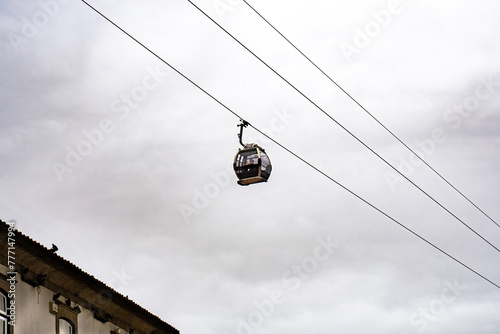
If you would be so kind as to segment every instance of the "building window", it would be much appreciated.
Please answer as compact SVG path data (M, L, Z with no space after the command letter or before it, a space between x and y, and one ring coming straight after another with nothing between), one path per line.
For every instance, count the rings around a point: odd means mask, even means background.
M79 308L78 310L71 306L61 302L57 301L55 302L58 306L58 311L56 317L56 334L78 334L78 320Z
M72 323L65 319L60 318L59 321L59 334L74 334L74 327Z
M4 293L0 291L0 334L7 334L8 323L7 312L7 298L5 294Z

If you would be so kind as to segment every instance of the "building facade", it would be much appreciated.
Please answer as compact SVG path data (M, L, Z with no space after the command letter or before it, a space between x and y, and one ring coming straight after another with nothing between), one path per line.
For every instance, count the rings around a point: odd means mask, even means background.
M56 254L55 249L48 249L16 230L14 222L0 222L0 334L179 334L178 330L74 265Z

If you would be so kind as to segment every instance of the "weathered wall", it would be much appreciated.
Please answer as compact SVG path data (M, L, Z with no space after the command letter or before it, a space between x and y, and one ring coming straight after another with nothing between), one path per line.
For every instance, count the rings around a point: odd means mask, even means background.
M57 291L52 291L42 286L34 287L21 280L21 275L17 274L17 281L15 293L16 308L15 329L15 334L56 334L56 315L49 312L49 304L53 300L53 296ZM111 330L116 330L118 327L109 322L103 323L93 317L93 313L89 310L79 306L82 312L78 316L78 334L109 334ZM0 286L6 291L6 282L3 276L7 275L7 269L4 265L0 265L0 273L4 275L0 277L1 282ZM64 296L59 299L65 301ZM73 308L76 305L72 304ZM127 333L123 330L122 333Z

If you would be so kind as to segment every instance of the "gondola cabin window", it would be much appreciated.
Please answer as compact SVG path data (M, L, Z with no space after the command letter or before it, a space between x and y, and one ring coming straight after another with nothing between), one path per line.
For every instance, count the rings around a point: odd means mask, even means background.
M237 184L246 185L262 182L267 182L271 172L271 164L269 158L263 149L256 144L246 144L243 149L240 149L235 157L233 165L236 174L239 180Z

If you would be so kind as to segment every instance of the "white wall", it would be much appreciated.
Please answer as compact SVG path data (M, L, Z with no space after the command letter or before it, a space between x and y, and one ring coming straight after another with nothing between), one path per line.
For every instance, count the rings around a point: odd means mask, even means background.
M17 274L17 281L15 294L16 306L16 319L15 334L56 334L56 316L49 312L49 305L55 292L43 287L35 288L21 280L21 275ZM80 306L82 311L78 316L78 334L110 334L110 330L116 330L118 327L108 322L104 323L94 319L92 312ZM8 269L4 266L0 264L0 273L6 274ZM63 295L59 300L64 301ZM122 333L127 333L123 330Z
M52 299L54 293L43 287L35 288L28 284L22 281L20 276L18 273L17 278L16 293L15 297L16 303L16 319L15 334L55 334L56 317L49 312L49 303Z

